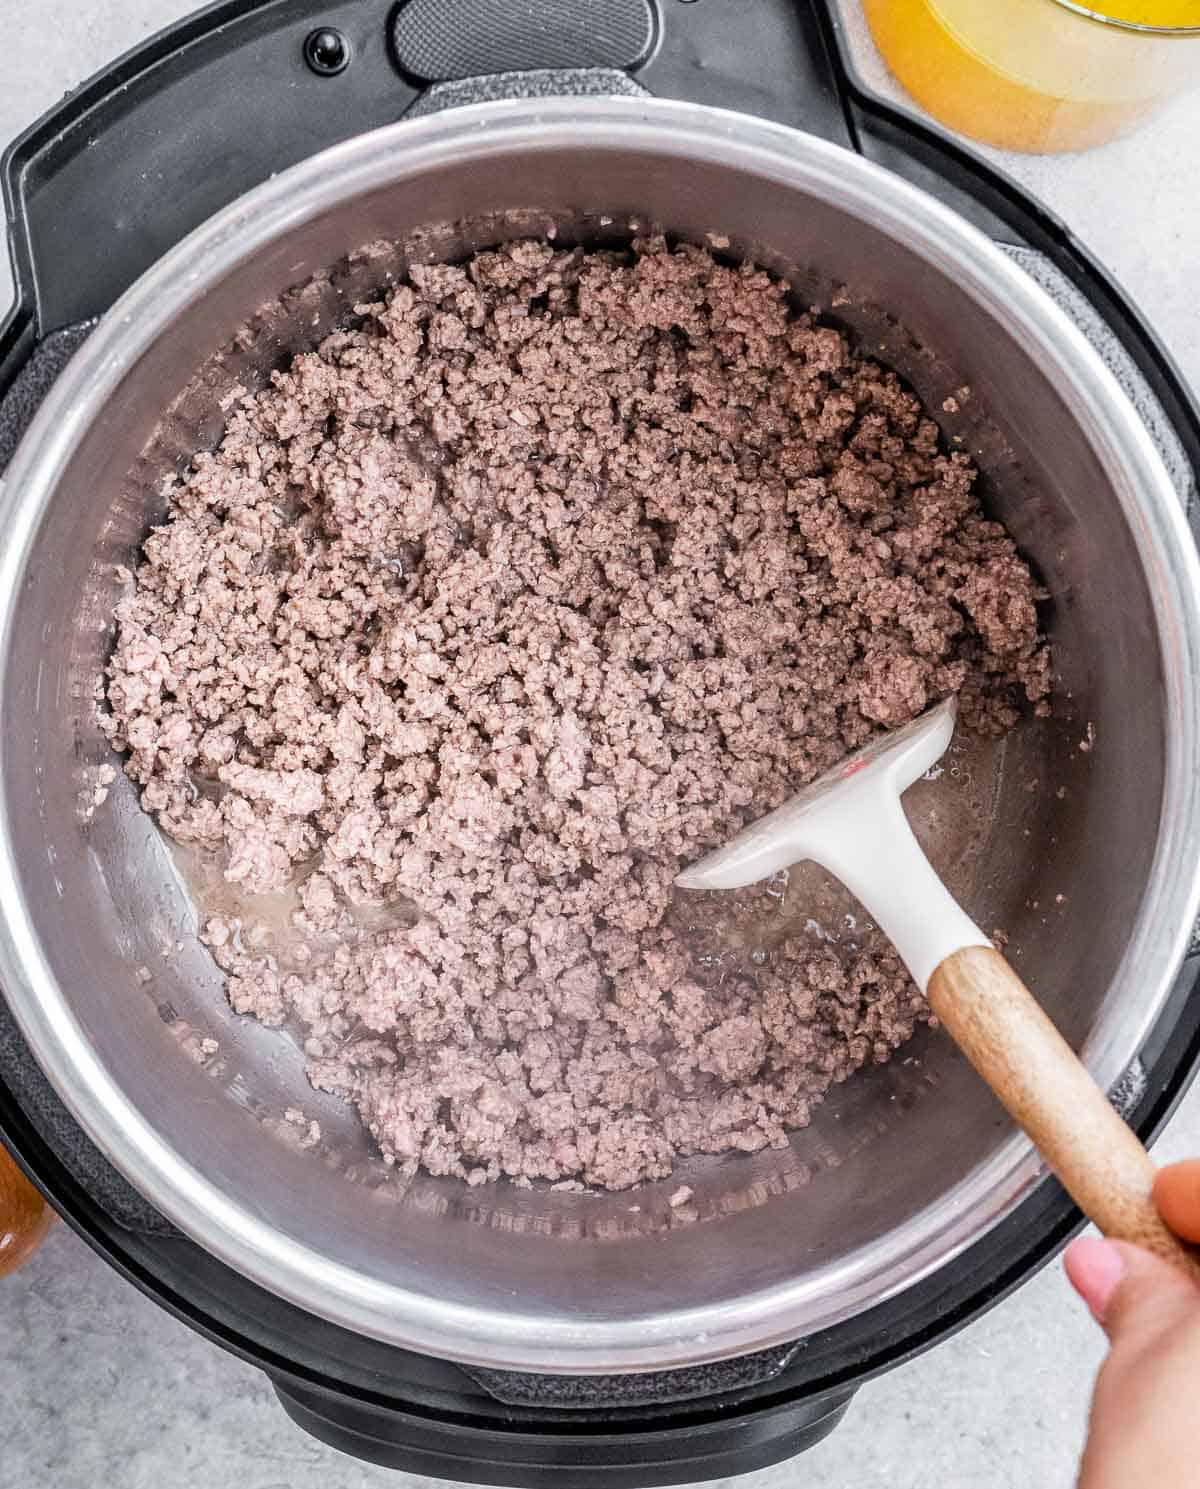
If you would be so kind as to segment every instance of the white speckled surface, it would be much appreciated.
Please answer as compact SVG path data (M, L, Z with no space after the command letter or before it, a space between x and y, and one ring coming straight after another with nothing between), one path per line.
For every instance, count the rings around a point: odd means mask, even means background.
M226 1356L149 1304L62 1227L30 1265L0 1289L0 1483L19 1489L350 1489L417 1489L427 1481L363 1466L317 1446L287 1423L260 1374ZM1006 1303L935 1351L863 1390L841 1430L803 1459L734 1482L742 1489L778 1489L802 1483L812 1489L921 1489L938 1484L960 1489L1048 1489L1069 1484L1082 1437L1090 1379L1100 1356L1100 1340L1053 1265ZM1195 93L1137 136L1083 156L1046 158L991 155L1068 219L1142 304L1191 380L1200 383L1200 323L1193 280L1200 253L1200 198L1194 190L1200 95ZM159 26L194 8L178 0L0 0L5 75L0 87L0 143L5 143L66 89ZM1186 1100L1159 1147L1163 1159L1200 1152L1199 1090ZM886 89L887 75L866 42L860 47L864 69ZM0 268L0 306L10 296L6 269ZM855 0L844 0L852 23Z

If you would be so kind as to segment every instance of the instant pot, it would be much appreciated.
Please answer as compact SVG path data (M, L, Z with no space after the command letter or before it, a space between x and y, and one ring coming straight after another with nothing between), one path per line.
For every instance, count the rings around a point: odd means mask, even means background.
M98 803L109 755L95 720L94 684L105 656L122 572L164 507L163 482L220 434L221 402L354 313L352 306L406 266L529 234L615 246L655 229L763 263L907 378L982 469L985 504L1007 524L1044 579L1059 687L1054 716L1016 731L986 805L991 834L969 907L992 918L1051 1013L1144 1140L1168 1118L1200 1055L1195 919L1200 888L1200 574L1191 530L1200 415L1153 333L1061 222L953 141L868 93L847 65L835 17L814 0L512 0L229 1L155 38L72 95L12 146L2 165L18 299L0 334L0 690L5 718L0 759L0 1131L61 1214L117 1269L187 1324L266 1371L291 1417L312 1434L361 1458L449 1479L516 1485L670 1484L743 1473L801 1451L835 1428L859 1385L947 1335L1031 1275L1075 1229L1080 1217L947 1040L927 1029L896 1059L841 1086L784 1152L688 1160L669 1182L614 1196L391 1179L347 1109L306 1087L298 1048L229 1010L164 844L122 777ZM320 1119L321 1142L299 1141L293 1109Z

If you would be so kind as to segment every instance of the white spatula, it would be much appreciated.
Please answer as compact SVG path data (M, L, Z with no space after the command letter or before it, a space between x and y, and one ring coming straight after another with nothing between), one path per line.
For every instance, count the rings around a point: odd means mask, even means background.
M813 859L843 882L887 934L940 1021L1015 1120L1021 1125L1081 1209L1107 1236L1140 1244L1200 1277L1200 1259L1164 1225L1152 1200L1154 1163L1011 967L955 901L914 838L901 804L901 794L932 767L950 743L955 721L955 701L949 698L904 727L872 742L675 880L690 890L727 890L749 885L803 860Z

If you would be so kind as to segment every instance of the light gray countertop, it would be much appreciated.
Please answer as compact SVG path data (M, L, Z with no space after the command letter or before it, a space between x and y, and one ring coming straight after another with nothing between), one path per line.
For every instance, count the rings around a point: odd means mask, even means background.
M0 1287L0 1461L4 1483L32 1489L369 1489L416 1489L431 1482L357 1464L310 1441L285 1420L262 1376L190 1333L113 1273L63 1226L29 1266ZM734 1482L742 1489L777 1489L802 1483L814 1489L924 1489L932 1484L964 1489L1043 1489L1070 1484L1083 1432L1091 1378L1102 1352L1098 1333L1070 1294L1056 1263L991 1313L935 1350L863 1390L839 1431L804 1458ZM1065 217L1140 303L1193 383L1200 383L1200 326L1194 281L1200 254L1200 196L1195 192L1199 93L1176 105L1136 136L1082 156L1037 158L987 153ZM0 90L0 146L65 91L147 34L194 8L181 0L0 0L6 74ZM1157 1150L1164 1160L1200 1152L1199 1088L1186 1099ZM863 67L884 89L891 86L867 42L861 49ZM0 270L0 306L10 294L5 267Z

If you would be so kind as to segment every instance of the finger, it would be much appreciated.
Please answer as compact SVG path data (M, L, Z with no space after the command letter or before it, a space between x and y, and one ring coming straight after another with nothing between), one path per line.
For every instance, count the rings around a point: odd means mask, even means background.
M1065 1269L1069 1280L1098 1323L1103 1323L1111 1298L1126 1271L1125 1259L1113 1244L1095 1236L1082 1236L1071 1243L1064 1256Z
M1170 1326L1184 1313L1194 1310L1200 1315L1200 1290L1176 1268L1136 1246L1086 1235L1074 1241L1066 1252L1065 1265L1069 1280L1114 1343L1134 1336L1145 1337L1158 1328Z
M1112 1344L1127 1350L1149 1348L1188 1318L1200 1319L1200 1290L1191 1279L1170 1263L1135 1246L1124 1242L1106 1241L1104 1245L1115 1249L1124 1263L1124 1271L1107 1297L1101 1322Z
M1154 1200L1166 1224L1185 1240L1200 1243L1200 1159L1191 1159L1164 1167L1156 1176L1153 1191Z

